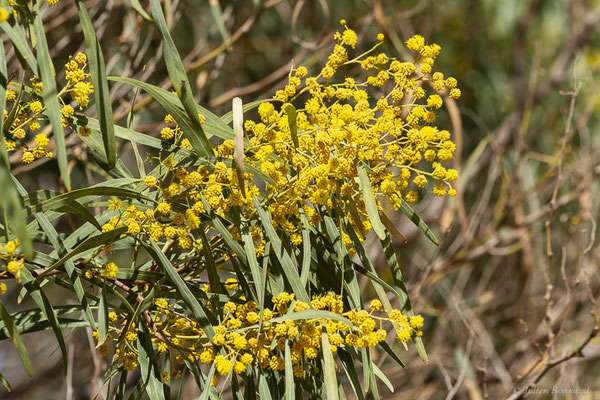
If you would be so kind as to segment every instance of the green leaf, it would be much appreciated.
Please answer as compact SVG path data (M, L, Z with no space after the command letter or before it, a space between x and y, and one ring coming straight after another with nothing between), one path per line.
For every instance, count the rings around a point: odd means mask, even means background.
M119 236L127 231L127 227L122 227L98 235L89 237L82 242L48 268L36 278L38 280L46 276L51 271L59 267L75 256L87 250L95 249L104 244L116 240Z
M151 400L160 400L165 399L163 391L163 385L160 378L160 371L157 364L155 352L153 348L152 341L148 329L143 321L139 320L138 339L137 348L139 352L138 363L139 361L141 372L141 377L145 384L147 394Z
M217 230L231 250L238 256L243 264L247 264L247 257L242 247L233 237L230 232L225 226L218 215L214 214L211 210L210 206L202 194L199 195L207 211L207 213L211 219L213 227Z
M63 373L66 378L68 366L67 348L62 333L60 325L60 321L57 316L56 312L38 284L33 279L33 277L27 268L21 271L21 282L27 292L32 298L36 304L45 314L47 321L55 336L61 350L63 362Z
M356 165L360 182L360 186L362 191L366 210L373 229L380 239L385 238L385 227L380 220L377 206L368 175L363 164Z
M107 79L140 88L149 94L169 113L174 117L180 126L179 118L183 121L189 129L192 129L190 120L182 111L183 105L179 97L175 94L159 87L140 81L131 78L111 76ZM201 114L206 118L206 122L202 125L205 129L206 137L216 136L225 140L234 140L233 131L225 122L205 108L196 104L196 111ZM247 146L247 141L244 142Z
M265 374L259 374L259 391L260 399L263 400L271 400L272 398L271 392Z
M4 46L0 46L0 119L0 155L1 159L0 162L2 162L7 171L10 171L10 162L8 152L6 146L6 141L3 132L4 116L4 112L6 108L6 93L8 85L7 78L8 77L7 73L6 54L5 56ZM12 107L15 109L18 107ZM1 25L7 25L5 24L0 24Z
M155 241L150 238L149 240L150 244L142 243L157 263L162 267L169 279L176 288L184 301L188 306L206 333L208 338L211 339L214 335L214 331L202 307L198 301L193 295L189 288L168 259L157 245Z
M373 364L372 366L375 374L387 387L390 392L394 393L394 388L392 384L387 377L380 369L376 364Z
M72 283L72 287L75 291L79 301L85 312L86 318L93 330L96 329L96 324L87 300L85 292L81 283L81 279L77 274L75 267L71 261L65 262L65 269ZM68 252L68 250L51 223L44 213L39 212L34 215L40 227L46 234L56 252L59 256ZM60 331L54 324L53 326L57 338L64 346L64 340ZM14 181L21 196L27 193L16 179ZM63 359L66 373L66 346L63 355ZM96 229L93 227L84 225L80 229L85 230L89 228ZM77 239L76 231L70 236L74 239ZM38 305L43 304L37 301L36 302Z
M405 284L402 276L402 272L391 240L388 234L381 242L386 260L392 274L394 280L394 284L398 290L399 294L399 301L402 312L406 314L409 317L414 315L414 314ZM422 341L422 337L414 337L413 341L420 357L424 362L428 363L428 357Z
M0 303L0 315L16 348L18 355L22 362L28 375L31 377L33 373L30 359L24 344L20 336L17 326L8 311L5 307L1 300Z
M352 242L359 258L364 267L364 271L355 266L356 270L364 275L371 274L373 277L378 276L376 271L372 263L368 257L367 253L355 232L352 229L349 223L347 223L346 228ZM387 312L391 312L392 307L387 295L386 290L390 290L391 286L379 279L372 278L371 281L376 292L384 307ZM399 292L394 289L392 291L395 295L400 296Z
M300 278L297 267L294 261L290 256L284 247L279 237L272 226L270 216L262 207L259 200L255 197L253 201L260 218L261 222L272 245L276 255L285 273L285 275L297 298L303 302L310 303L310 299L306 291L305 287Z
M327 235L331 240L337 256L337 260L333 263L339 267L343 281L345 285L344 287L348 289L348 300L352 308L357 308L361 306L360 289L358 282L356 278L356 274L353 268L354 263L352 263L346 247L343 243L340 233L331 217L326 214L323 219L326 229Z
M405 364L404 363L390 346L387 342L384 341L379 343L379 344L384 350L389 355L400 365L403 367L401 368L407 368Z
M54 137L56 142L57 156L60 171L65 186L70 190L71 185L68 167L64 130L62 126L59 102L57 96L58 93L55 78L54 68L51 56L48 47L38 2L34 2L33 8L34 18L34 27L37 43L37 59L39 63L40 77L43 84L43 94L44 104L46 108L44 113L48 116L51 124Z
M11 392L12 388L10 384L6 378L0 373L0 383L6 388L8 392Z
M405 215L424 233L426 237L436 245L439 245L439 243L432 231L427 225L406 202L402 199L400 208L401 212Z
M208 375L205 380L205 385L203 390L198 400L206 400L208 399L212 389L211 382L216 370L215 363L212 363L211 367L209 371Z
M21 26L15 27L8 23L8 21L5 23L1 23L0 27L6 34L12 43L15 49L16 53L20 55L24 61L28 64L34 74L39 77L40 75L36 58L33 54L26 39L21 30Z
M285 400L291 400L295 399L295 385L294 380L293 367L291 359L291 353L289 343L290 342L286 341L285 350Z
M391 220L387 217L386 213L381 210L380 209L379 215L382 222L388 231L397 239L403 242L403 243L407 243L407 240L405 236L400 232Z
M108 316L108 308L106 291L107 291L105 282L103 283L101 288L100 299L98 306L98 332L99 336L98 341L98 345L103 344L106 340L108 332L108 327L109 323Z
M364 400L364 396L361 388L360 383L357 372L354 365L354 361L350 354L346 351L342 349L338 349L338 355L345 371L349 381L353 389L355 395L358 400Z
M331 346L326 332L322 332L322 342L323 362L323 366L324 382L326 390L327 396L327 400L339 400L338 389L338 384L337 380L335 362L331 350Z
M161 34L163 47L163 53L168 72L174 87L186 111L193 130L184 133L198 155L205 156L213 156L213 149L203 129L198 116L196 104L191 93L191 87L179 54L174 44L165 20L159 0L150 0L152 16L157 27Z
M294 106L290 104L288 104L285 109L287 113L290 132L295 149L299 148L299 144L297 130L297 114L296 110Z
M115 396L115 400L121 400L124 398L126 390L127 383L127 379L128 371L124 369L121 373L118 385L116 391Z
M242 219L242 232L241 236L251 273L256 290L259 304L262 307L264 303L264 286L262 281L264 272L259 265L256 256L256 251L249 227L246 221Z
M218 0L210 0L209 2L212 15L219 30L221 36L224 43L228 41L230 37L225 26L221 9L220 5Z
M206 268L209 280L210 287L211 289L211 293L223 294L224 292L223 288L221 284L214 258L211 249L210 245L207 239L206 234L202 226L199 230L201 236L202 242L202 251L204 256Z
M87 188L74 190L60 195L48 198L46 193L41 191L30 193L25 196L23 202L23 213L28 216L36 213L45 212L51 210L56 210L64 206L68 205L73 201L79 198L89 196L99 197L100 196L113 196L137 199L141 199L153 201L136 191L118 187L102 186L95 186Z
M139 1L140 0L129 0L130 5L145 19L149 21L153 21L149 14L144 10Z
M52 329L52 323L46 319L37 321L27 322L17 327L20 334L24 334L44 331ZM89 323L87 321L78 319L62 317L56 317L56 323L58 327L63 329L68 328L72 328L89 327ZM8 330L3 326L0 330L0 341L10 337Z
M0 165L0 186L3 188L0 191L0 199L3 211L8 220L10 228L13 230L21 243L21 247L27 259L33 258L33 246L27 230L27 225L25 217L21 211L22 208L20 198L17 192L13 178L9 170L7 170L4 161Z
M83 33L84 33L86 51L93 85L96 107L99 118L104 146L107 158L107 164L110 169L114 168L116 163L116 146L113 119L113 112L111 104L108 83L106 77L105 64L103 54L89 15L82 1L78 0L76 3Z

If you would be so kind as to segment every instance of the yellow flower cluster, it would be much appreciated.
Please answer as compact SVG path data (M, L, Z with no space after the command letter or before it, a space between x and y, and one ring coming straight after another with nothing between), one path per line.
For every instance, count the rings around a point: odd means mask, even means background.
M158 333L152 339L159 353L169 352L173 365L182 365L187 360L215 366L217 373L223 377L232 371L236 374L242 374L250 364L266 369L281 371L285 366L284 356L286 343L290 348L294 375L300 379L311 369L320 367L313 361L321 355L321 333L326 331L333 353L340 348L371 348L385 340L388 335L383 323L393 326L400 341L407 342L412 336L420 336L424 318L418 315L409 318L396 309L386 312L378 299L370 303L369 310L352 310L344 312L341 296L332 293L322 296L314 296L310 305L294 299L294 295L283 292L272 299L272 307L260 310L255 302L242 299L225 303L221 310L222 314L219 325L213 326L214 336L210 340L199 324L176 310L176 307L165 299L156 299L153 320ZM130 370L137 365L137 354L133 344L138 337L128 320L111 311L109 315L110 333L106 342L98 347L100 354L105 355L110 351L109 342L116 341L115 360L123 360L124 368ZM311 308L332 312L346 319L349 323L327 318L294 318L294 314ZM163 372L163 380L180 377L181 369Z
M19 283L21 271L25 268L23 256L16 251L20 245L19 241L16 239L6 243L3 247L0 243L0 258L4 263L3 268L0 272L0 279L14 278ZM3 294L6 290L6 286L4 283L0 283L0 294Z
M252 182L258 173L244 173L245 193L241 191L238 175L232 165L234 143L227 139L215 149L216 159L191 171L176 162L172 155L165 158L148 156L160 160L163 170L159 175L146 177L143 181L155 197L158 206L144 212L131 208L126 218L106 229L113 229L125 222L130 234L145 233L155 240L168 239L175 240L182 249L191 250L198 238L193 235L208 207L224 218L232 207L239 207L248 221L256 221L257 217L252 198L260 196L272 216L275 228L287 235L294 246L302 243L302 225L300 215L302 211L309 217L309 224L319 224L324 213L332 215L336 209L341 210L361 241L371 228L357 174L358 165L364 165L379 208L386 202L396 211L403 201L414 202L418 200L418 192L430 182L434 182L433 193L438 196L457 194L451 184L459 178L456 170L444 167L442 163L452 160L455 147L447 130L439 130L434 126L435 112L444 103L439 93L450 88L450 97L456 98L460 95L455 79L431 70L441 48L435 44L426 45L423 37L417 35L407 41L407 47L417 53L415 62L402 62L376 50L381 42L363 54L351 59L348 54L348 47L355 47L357 35L347 27L343 32L335 35L337 43L325 66L316 77L309 77L307 68L300 66L291 71L288 85L276 93L274 99L287 102L276 109L274 101L261 103L258 110L261 122L246 121L245 128L249 135L249 146L245 151L244 163L261 173L260 178L267 183L263 192ZM167 115L161 137L190 150L190 145L172 116ZM347 77L339 82L333 81L337 71L354 67L369 73L365 81ZM305 106L297 110L295 120L298 146L294 144L287 111L289 103L301 100ZM264 249L263 230L258 222L250 227L257 254L261 255ZM344 244L353 252L350 237L343 231ZM428 84L434 93L426 95ZM234 238L239 239L239 234L233 229Z
M310 76L307 68L300 66L290 72L288 83L271 101L264 102L256 109L261 120L245 122L249 146L245 149L243 187L233 166L234 142L227 139L215 149L215 157L201 160L201 165L191 168L185 159L174 154L150 156L146 160L159 162L153 173L140 180L151 203L135 205L113 198L106 205L112 216L102 227L103 233L122 228L124 235L143 240L143 234L185 256L185 270L196 275L203 269L204 251L200 228L210 238L208 244L218 267L231 257L219 232L205 232L209 227L204 223L210 211L222 218L234 240L242 241L236 224L231 224L232 210L244 216L260 263L266 246L266 234L253 200L258 199L271 216L273 227L295 247L303 243L301 213L308 215L308 223L320 231L323 214L347 219L361 241L371 226L358 176L359 167L365 169L378 207L383 208L386 203L397 210L403 202L417 202L420 189L433 182L433 194L455 196L452 184L458 177L457 170L445 168L442 163L452 160L455 147L448 132L434 127L435 111L443 105L442 95L459 98L456 80L432 69L441 48L417 35L407 42L407 47L417 54L414 62L402 62L376 50L383 41L353 59L349 54L358 42L357 34L344 25L346 30L335 35L337 42L326 64L317 76ZM369 310L344 310L340 296L333 294L314 297L309 305L295 299L293 295L284 292L272 299L272 307L260 309L255 302L232 298L220 311L215 303L206 305L220 317L212 338L181 308L163 299L156 301L152 316L153 340L158 352L173 358L173 365L184 364L186 360L215 366L218 375L241 374L250 365L273 370L283 370L285 343L290 345L294 373L298 378L319 365L315 359L321 355L321 332L326 331L333 352L341 348L370 348L385 340L389 331L383 325L393 328L397 339L404 342L421 335L422 317L405 315L399 310L384 310L380 301L374 299ZM111 320L111 339L98 348L107 355L110 341L116 341L115 357L129 370L137 366L137 351L132 343L137 337L131 321L116 315ZM173 117L167 114L160 138L191 151L191 146ZM115 263L94 264L86 273L87 279L114 279L119 269ZM337 319L319 318L294 318L295 314L309 309L329 311L347 319L349 325ZM334 79L342 72L353 68L366 72L366 79L360 80L346 76L341 80ZM165 371L161 377L165 382L181 374L181 370ZM344 245L352 252L353 244L348 232L341 232ZM224 286L233 293L238 282L228 280ZM289 116L291 102L304 105ZM111 250L109 243L96 250L90 261L103 250ZM264 189L255 183L259 180L266 182Z
M301 80L307 75L307 69L301 66L291 72L287 87L275 95L275 99L290 103L305 97L304 106L296 115L298 146L294 145L287 112L287 103L278 108L268 101L257 108L262 122L247 121L244 126L251 135L245 161L270 177L274 183L267 186L269 208L279 226L289 233L300 232L298 202L316 224L321 217L310 209L310 205L321 207L329 211L339 206L359 232L370 228L361 191L357 182L357 166L362 163L367 168L371 185L379 200L385 200L395 210L399 208L402 201L413 202L418 200L417 189L425 186L430 179L436 183L432 193L438 196L454 196L457 192L451 185L458 177L457 170L444 168L441 163L452 160L455 147L448 131L438 129L431 124L436 120L435 111L444 103L439 93L450 88L450 97L457 98L461 95L454 78L443 79L441 72L430 73L441 48L437 44L426 45L423 37L416 35L407 42L408 48L418 53L415 62L401 62L383 53L374 53L379 44L360 56L349 60L347 47L354 47L357 38L354 32L347 28L344 32L335 36L338 42L326 65L317 77L306 77L302 90ZM356 64L371 75L361 82L346 76L342 81L334 82L334 75L340 67L349 68ZM434 93L426 95L427 83L432 85ZM423 161L430 164L430 171L420 166ZM355 203L358 213L351 210Z
M8 151L22 151L22 163L29 164L42 157L53 158L53 153L45 149L49 144L49 140L43 132L35 135L33 148L28 142L28 132L36 133L42 128L40 122L48 119L43 115L45 108L42 97L42 83L35 76L31 81L31 88L23 85L9 83L9 85L21 89L17 91L10 89L6 90L6 100L9 105L13 103L12 108L4 111L5 126L8 122L7 137L5 143ZM75 111L71 105L63 101L62 96L69 93L72 99L82 108L87 106L89 102L89 96L93 91L93 86L89 81L90 75L83 70L87 65L87 56L80 52L66 64L66 84L60 91L57 96L62 104L62 126L66 127L73 124L73 116Z

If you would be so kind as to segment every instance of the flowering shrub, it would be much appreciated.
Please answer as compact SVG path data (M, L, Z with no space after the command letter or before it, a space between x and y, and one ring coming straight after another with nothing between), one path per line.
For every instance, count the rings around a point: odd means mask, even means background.
M336 357L351 380L355 391L376 390L375 375L381 377L381 370L370 364L370 349L378 347L398 362L403 363L390 344L413 341L422 360L428 359L421 341L423 318L413 313L388 231L387 208L409 215L431 240L436 241L430 230L407 205L417 201L422 187L431 187L435 196L456 195L452 185L459 175L441 164L452 159L455 148L448 131L435 128L435 111L443 105L442 95L456 100L461 95L455 79L432 70L441 48L416 34L405 43L416 59L403 62L377 50L383 42L383 34L376 45L363 54L353 54L359 37L342 21L343 31L334 35L335 45L325 65L315 77L304 66L293 67L286 86L270 100L254 105L261 120L247 119L241 128L242 109L234 109L233 114L220 117L195 104L157 0L151 1L152 16L163 37L165 58L176 94L130 78L107 77L88 16L81 2L76 2L86 39L87 56L80 52L65 65L66 82L60 92L49 69L45 41L37 40L38 63L28 65L35 75L30 84L8 81L0 95L6 100L2 156L8 161L8 151L22 151L22 163L54 155L46 150L50 138L42 132L27 142L29 132L38 132L46 121L60 154L66 157L62 128L71 128L93 152L99 168L109 173L104 183L61 193L25 192L19 183L14 190L8 163L3 164L4 178L21 199L10 198L10 190L2 200L6 213L13 222L1 255L5 267L0 276L22 285L45 315L44 329L53 329L65 357L66 352L60 326L67 326L42 291L50 282L74 292L80 304L71 310L78 325L93 328L98 352L108 360L110 378L122 373L119 386L124 390L128 373L140 368L142 379L139 385L151 398L163 398L161 387L189 370L204 393L216 397L221 376L235 388L240 378L249 389L279 397L305 391L314 396L326 392L329 399L337 396ZM146 90L166 110L165 126L153 137L112 123L112 109L107 98L108 79ZM139 179L116 156L115 137L155 149L143 161L139 158ZM380 239L393 278L389 282L379 278L362 244L372 229ZM17 5L2 20L14 43L19 24L32 24L41 33L41 17L36 5L33 10ZM21 353L26 368L31 369L18 330L8 329L31 311L1 314L6 327ZM57 234L49 219L72 213L84 222L65 237ZM378 299L363 299L356 276L366 276L375 290ZM362 362L367 387L361 388L353 362ZM87 115L84 109L94 95L97 117ZM61 167L64 182L69 182L69 170ZM127 264L117 255L129 250ZM25 217L32 217L31 229L25 227ZM101 209L93 215L87 207ZM357 65L362 73L351 75Z

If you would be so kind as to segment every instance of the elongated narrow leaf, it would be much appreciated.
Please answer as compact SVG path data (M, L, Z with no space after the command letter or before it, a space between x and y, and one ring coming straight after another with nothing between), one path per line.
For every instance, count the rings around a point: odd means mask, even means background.
M77 273L75 267L70 260L64 263L65 269L71 280L72 286L76 293L79 301L83 308L87 319L92 329L96 329L96 324L82 285L81 279ZM61 239L53 226L44 213L38 211L34 216L40 227L46 234L56 252L60 256L66 254L68 249ZM61 331L53 324L53 329L61 344L61 350L63 350L64 342ZM25 195L26 191L16 179L14 181L20 194ZM64 367L66 375L66 346L63 352ZM90 228L95 229L93 226L85 225L80 229L85 230ZM77 237L74 233L72 237L74 241ZM40 302L35 302L40 306ZM54 321L48 317L51 322Z
M400 208L401 212L405 215L424 233L426 237L436 245L440 245L437 239L432 231L427 225L405 201L403 200Z
M0 191L0 199L3 211L8 218L9 226L4 229L11 228L21 242L21 247L27 259L33 258L33 246L27 230L27 226L25 217L21 211L22 208L20 198L15 187L11 173L7 170L4 161L0 165L0 184L2 188Z
M352 263L346 247L343 243L340 233L331 217L327 215L323 217L323 219L325 224L327 235L331 240L337 256L337 261L335 264L340 266L341 276L349 291L348 300L352 308L357 308L361 306L360 289Z
M51 329L52 329L61 350L63 362L63 373L66 378L68 363L67 349L56 312L38 284L34 280L29 270L23 269L21 272L21 281L28 294L29 294L36 304L44 313Z
M76 0L77 7L82 29L84 34L86 50L94 91L96 107L100 123L102 136L107 159L108 168L114 168L116 163L116 146L113 119L113 113L110 99L108 83L106 76L104 57L91 20L82 0Z
M202 156L213 156L212 147L203 129L199 119L195 102L191 90L190 84L180 57L169 32L159 0L150 0L152 16L158 29L161 33L163 48L163 53L168 72L174 87L192 124L193 130L189 136L186 136L198 154Z
M46 319L35 321L29 321L16 327L21 335L36 332L47 331L52 329L52 323ZM72 328L89 327L89 323L87 321L73 318L61 317L57 317L56 322L58 327L62 329ZM0 330L0 341L11 337L7 329L3 326Z
M151 338L148 329L143 321L140 320L138 328L138 341L137 346L139 353L138 360L140 364L141 373L141 377L146 386L146 392L151 400L161 400L165 398L163 390L163 386L160 377L160 371L157 364Z
M115 400L121 400L124 398L126 390L127 380L128 371L124 369L121 373L118 385L116 391L115 396Z
M99 197L100 196L115 196L127 198L151 200L138 192L124 188L104 186L93 187L75 190L49 198L44 194L37 192L30 193L25 196L23 202L24 214L29 215L50 210L56 210L66 205L69 205L72 201L82 197L91 196Z
M215 363L212 363L212 364L207 377L206 376L205 382L206 382L203 390L199 398L199 400L207 400L213 396L210 396L212 388L211 384L209 383L211 382L216 371Z
M149 14L144 10L139 1L140 0L129 0L131 7L135 9L143 18L149 21L153 21Z
M98 345L102 345L105 341L107 337L108 331L108 323L109 325L108 316L108 309L106 289L104 282L102 285L100 296L100 301L98 307L98 332L99 336L98 341Z
M46 108L45 113L48 117L50 121L56 145L58 163L62 178L65 186L70 189L71 185L68 167L64 130L62 126L59 102L57 96L58 95L55 77L54 67L47 43L39 6L39 2L34 2L33 8L34 18L34 27L37 43L37 59L39 63L40 76L43 84L43 94L44 104Z
M2 131L4 122L4 113L6 106L6 93L8 85L7 77L8 79L7 70L6 57L4 49L4 46L0 46L0 116L0 132ZM0 134L0 161L4 166L7 171L10 171L10 163L4 134ZM18 107L14 107L15 109Z
M250 271L253 279L257 294L257 297L259 301L259 305L262 307L264 303L264 286L262 280L263 275L262 270L259 265L256 256L256 249L255 249L252 237L247 228L246 228L244 233L241 235L244 245L244 249L246 253L248 262L250 267Z
M403 279L401 270L392 242L388 234L381 242L386 260L392 274L394 280L394 284L400 293L399 300L402 311L409 317L414 315L414 314L405 284ZM428 362L428 357L422 341L422 338L417 336L413 340L418 353L421 359L426 363Z
M407 240L405 236L399 231L395 225L387 216L385 212L381 211L380 210L379 215L381 220L384 225L389 232L397 239L403 242L403 243L407 243Z
M212 225L219 233L223 238L229 247L240 259L243 265L247 263L247 257L242 247L233 237L231 233L224 224L218 216L212 212L210 206L203 195L200 193L200 197L212 221Z
M126 232L127 228L126 227L122 227L95 236L89 237L61 258L49 268L48 268L37 278L38 280L42 278L51 271L56 269L77 255L87 250L94 249L106 243L114 241L122 234Z
M175 94L157 86L130 78L122 77L109 76L108 80L118 82L140 88L152 96L168 112L172 114L172 111L178 112L182 112L184 107L179 97ZM196 104L196 111L201 114L206 118L206 122L202 125L207 137L216 136L225 140L234 140L233 132L231 127L217 116L202 106ZM187 117L184 113L183 115L187 121ZM170 105L169 109L164 105ZM247 141L245 138L245 145L247 145ZM246 105L243 110L246 110ZM173 115L175 119L177 117Z
M31 50L27 41L20 28L21 27L16 28L7 22L0 24L0 29L2 29L8 37L13 44L15 50L27 64L31 69L34 74L39 77L40 75L37 61Z
M288 104L285 109L287 113L288 121L290 132L292 139L295 148L299 148L299 145L297 129L297 114L296 110L294 106L290 104Z
M4 305L0 300L0 315L16 348L18 355L21 360L26 371L31 378L33 373L30 359L24 344L20 336L17 326L14 321L7 309L6 309Z
M168 259L157 245L155 241L149 238L150 244L144 244L144 246L155 260L163 269L166 274L192 312L206 333L209 339L214 336L214 331L204 311L198 301L193 295L189 288Z
M211 249L210 245L207 239L206 234L202 226L199 230L201 235L202 243L202 251L204 256L206 269L208 275L211 293L223 294L224 290L221 284L214 258Z
M297 267L293 259L291 258L274 229L272 225L270 216L263 209L258 199L254 198L254 204L258 213L264 228L277 256L284 271L288 281L298 299L307 303L310 303L310 299L300 278Z
M222 38L223 43L226 43L230 37L225 26L223 19L222 11L218 0L210 0L209 2L212 15L219 30L219 32Z
M351 228L352 227L347 223L347 232L357 252L357 254L365 269L367 271L377 277L377 273L375 269L367 255L367 253L363 246L363 244L358 238L356 234ZM370 283L378 283L373 285L376 292L383 305L384 309L389 313L393 309L386 293L386 290L391 286L380 283L381 280L372 279ZM362 272L358 267L354 267L361 273L366 274L366 272ZM401 294L395 290L393 292L398 296Z
M260 399L263 400L271 400L272 398L271 391L268 384L265 374L260 374L259 377L259 391Z
M10 384L6 378L1 374L0 375L0 383L6 388L8 392L11 392L12 390L12 388Z
M354 365L354 361L351 355L346 351L342 349L338 349L338 355L348 378L353 389L355 395L358 400L363 400L364 398L357 372Z
M213 155L212 151L208 152L206 145L197 133L197 129L198 129L182 109L172 102L159 90L155 86L129 78L110 78L110 79L123 82L141 88L149 94L170 114L171 114L181 129L184 135L190 142L190 143L197 154L204 157ZM208 139L206 139L206 143L208 143Z
M385 226L381 222L379 218L379 214L374 196L368 175L363 165L357 165L357 169L366 210L373 229L380 239L385 238Z
M403 361L402 361L396 353L387 342L383 341L378 344L385 350L388 355L389 355L400 365L404 368L407 368Z
M295 399L295 385L294 380L293 367L291 358L291 354L289 342L286 341L285 350L285 400L291 400Z
M39 321L46 319L42 309L36 308L30 309L16 312L11 314L12 318L19 327ZM65 315L75 313L79 313L83 310L80 305L63 305L61 306L55 306L54 309L57 315ZM0 320L0 329L4 329L4 325Z
M339 400L338 389L338 384L337 380L335 362L331 350L331 346L326 332L322 332L322 338L323 364L324 383L325 385L327 396L327 400Z
M388 390L393 393L394 392L394 388L391 382L390 381L377 365L373 364L373 369L376 376L387 386Z

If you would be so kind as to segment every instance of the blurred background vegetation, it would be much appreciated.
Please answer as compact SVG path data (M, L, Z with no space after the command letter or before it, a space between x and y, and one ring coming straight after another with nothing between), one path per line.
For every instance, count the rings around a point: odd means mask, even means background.
M291 65L304 65L313 70L321 68L342 17L360 35L356 54L373 46L378 32L384 33L387 53L409 60L402 43L416 32L443 47L435 68L457 78L463 94L456 107L444 108L437 125L451 130L459 150L454 162L461 174L457 197L450 200L425 196L416 209L441 239L439 247L434 246L401 215L394 215L394 221L408 242L397 242L415 311L425 315L424 339L431 363L424 365L413 350L401 353L408 368L402 370L384 356L373 358L394 384L394 394L381 383L379 391L391 399L499 398L524 396L528 390L533 398L551 398L552 389L582 391L578 398L600 398L600 341L594 337L598 330L595 300L600 290L598 275L600 252L595 234L600 205L599 71L600 67L600 0L456 0L449 2L426 0L271 0L207 1L165 0L164 5L168 24L195 88L196 101L220 115L230 111L232 98L239 95L245 103L269 97L284 86ZM0 398L45 399L54 398L85 399L103 383L102 360L92 350L91 332L78 328L69 334L71 374L62 381L60 353L51 334L34 333L24 337L34 364L34 378L26 377L10 341L0 342L0 368L14 388L10 395L1 388ZM133 77L171 90L156 28L125 0L85 1L104 51L108 75ZM74 4L64 0L43 9L52 55L58 68L84 46ZM135 129L157 136L165 113L145 95L113 82L110 91L118 124L124 125L133 104ZM13 172L27 189L60 189L57 161L42 159L31 165L14 166ZM90 152L74 137L68 142L74 187L88 186L100 178L103 172L91 169ZM199 395L192 378L181 380L182 399L192 399ZM136 165L131 148L128 144L118 150L125 163ZM7 53L9 72L20 69L14 53ZM383 256L374 252L381 276L386 277ZM17 298L18 288L12 286L6 296Z

